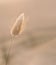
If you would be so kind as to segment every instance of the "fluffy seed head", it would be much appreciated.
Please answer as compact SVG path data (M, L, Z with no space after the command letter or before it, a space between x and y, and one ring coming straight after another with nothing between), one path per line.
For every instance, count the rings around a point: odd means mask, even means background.
M11 32L10 30L11 35L15 35L13 36L20 34L21 34L24 29L25 20L24 13L22 13L16 20L11 29Z

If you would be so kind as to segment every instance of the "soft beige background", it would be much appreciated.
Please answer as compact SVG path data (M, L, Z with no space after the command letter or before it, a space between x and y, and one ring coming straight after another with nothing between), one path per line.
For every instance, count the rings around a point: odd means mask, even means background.
M6 64L5 61L6 55L8 51L9 45L12 43L11 51L10 51L8 64L11 65L56 65L56 0L0 0L0 65L4 65ZM26 27L23 33L17 37L12 39L12 42L11 39L10 31L11 27L15 21L18 15L20 15L20 13L21 13L24 12L27 19L26 22L27 22Z

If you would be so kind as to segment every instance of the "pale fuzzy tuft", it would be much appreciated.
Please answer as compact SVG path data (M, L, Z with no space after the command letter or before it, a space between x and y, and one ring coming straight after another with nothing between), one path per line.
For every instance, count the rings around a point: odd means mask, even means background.
M24 29L25 24L25 20L24 13L22 13L16 20L16 21L13 25L10 32L12 36L13 35L15 36L22 33Z

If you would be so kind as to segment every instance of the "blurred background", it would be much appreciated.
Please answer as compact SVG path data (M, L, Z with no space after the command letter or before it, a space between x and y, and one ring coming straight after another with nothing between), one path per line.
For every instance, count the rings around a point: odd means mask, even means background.
M56 0L0 0L0 65L6 65L6 60L8 52L9 48L11 44L11 48L9 53L8 62L7 60L8 65L56 65ZM11 38L12 36L10 34L10 30L12 26L16 19L22 12L25 13L26 19L27 17L26 21L27 23L25 29L21 35L19 35L16 37Z

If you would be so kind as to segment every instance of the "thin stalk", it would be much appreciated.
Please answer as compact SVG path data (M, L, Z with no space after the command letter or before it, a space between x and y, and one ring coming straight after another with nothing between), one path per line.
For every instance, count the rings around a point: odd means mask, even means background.
M9 59L10 49L11 51L13 41L13 37L12 36L10 42L11 40L11 42L8 49L8 53L6 59L6 65L8 65Z

